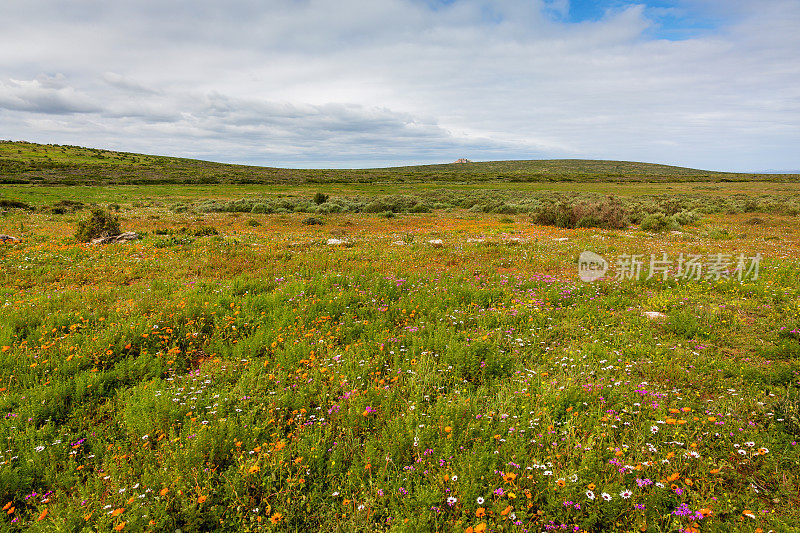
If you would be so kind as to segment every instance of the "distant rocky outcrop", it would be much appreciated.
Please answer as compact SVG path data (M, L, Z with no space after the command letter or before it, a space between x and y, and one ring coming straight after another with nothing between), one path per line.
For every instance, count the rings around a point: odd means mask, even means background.
M464 158L458 158L454 163L460 164L471 163L472 161L468 159Z
M101 244L118 243L122 243L138 239L139 235L134 232L126 232L116 235L105 236L92 239L91 242L93 244Z

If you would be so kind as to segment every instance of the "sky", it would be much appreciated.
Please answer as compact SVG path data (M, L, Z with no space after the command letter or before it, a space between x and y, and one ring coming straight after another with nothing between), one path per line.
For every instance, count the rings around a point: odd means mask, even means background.
M356 168L448 162L464 157L476 161L522 159L581 158L653 162L724 171L791 171L800 167L800 0L599 0L147 0L1 0L0 5L0 139L75 145L239 163L299 168Z

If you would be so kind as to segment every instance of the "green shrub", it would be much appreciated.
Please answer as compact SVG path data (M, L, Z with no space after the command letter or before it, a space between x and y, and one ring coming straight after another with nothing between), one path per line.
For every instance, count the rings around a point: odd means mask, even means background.
M628 223L628 209L617 199L613 197L608 197L602 200L582 200L573 204L565 201L551 202L543 202L534 209L532 217L533 221L538 224L555 226L564 228L593 227L620 229L626 227Z
M200 237L203 236L218 235L219 231L215 228L210 226L201 226L193 230L187 232L191 234L191 235Z
M317 192L314 197L313 200L317 205L320 205L325 203L328 201L329 197L328 195L321 192Z
M111 214L100 208L93 208L89 218L79 222L75 235L78 240L82 242L87 242L95 238L118 234L121 233L119 219L119 217Z
M272 205L267 203L258 203L253 205L251 212L257 214L265 214L272 213L274 210Z
M378 213L382 212L386 210L386 206L380 201L376 200L376 201L371 202L364 207L363 210L366 213Z
M344 211L341 205L334 203L328 202L318 206L315 213L322 214L338 213Z
M700 214L695 211L680 211L680 212L673 214L670 218L677 224L681 226L692 225L696 224L700 219Z
M7 209L21 209L31 211L35 209L27 203L21 201L9 199L0 199L0 208Z
M654 213L646 216L642 221L640 227L641 231L656 232L660 232L668 230L675 230L679 228L679 225L672 218L667 216L663 213Z

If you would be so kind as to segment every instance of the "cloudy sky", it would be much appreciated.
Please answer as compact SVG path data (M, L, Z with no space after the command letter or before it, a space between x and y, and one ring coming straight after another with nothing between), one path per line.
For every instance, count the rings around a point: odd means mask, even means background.
M800 0L599 0L101 0L0 0L0 138L87 146L233 162L294 167L367 167L451 161L463 156L475 160L559 158L588 158L648 161L719 170L800 170Z

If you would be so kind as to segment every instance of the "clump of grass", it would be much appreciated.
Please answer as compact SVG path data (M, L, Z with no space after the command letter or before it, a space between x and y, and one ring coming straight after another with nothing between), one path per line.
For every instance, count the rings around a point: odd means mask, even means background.
M800 439L800 397L792 396L787 392L785 396L774 405L776 419L781 420L786 431L795 439Z
M84 209L85 205L83 202L70 200L60 200L49 207L49 211L54 214L64 214L73 212Z

